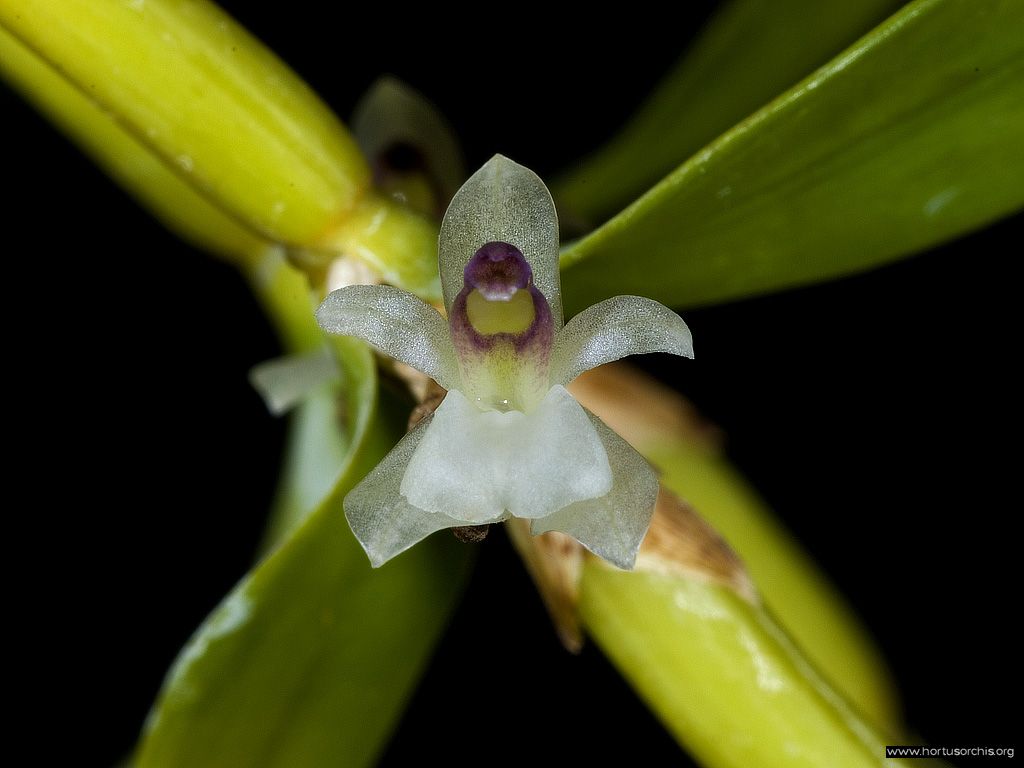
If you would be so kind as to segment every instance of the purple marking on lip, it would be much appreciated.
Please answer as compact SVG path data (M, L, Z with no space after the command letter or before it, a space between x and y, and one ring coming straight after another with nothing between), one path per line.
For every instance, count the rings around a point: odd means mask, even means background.
M532 270L519 249L509 243L495 241L484 244L471 258L464 269L464 285L471 289L478 289L487 300L508 300L517 290L525 288L532 284Z
M508 243L494 241L483 245L474 255L464 269L464 286L453 302L449 316L450 327L457 351L461 354L474 350L481 352L489 350L500 341L511 342L519 354L530 348L540 353L546 362L553 338L553 325L550 307L545 296L532 284L532 270L519 249ZM467 296L476 288L489 301L507 300L519 290L528 290L533 300L535 315L533 323L520 334L498 333L490 335L482 335L471 325L466 309Z

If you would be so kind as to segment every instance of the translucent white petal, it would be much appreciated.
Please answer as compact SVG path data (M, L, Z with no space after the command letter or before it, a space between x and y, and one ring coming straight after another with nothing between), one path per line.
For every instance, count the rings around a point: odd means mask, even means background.
M249 382L263 399L269 411L275 415L284 414L327 382L335 379L341 374L334 357L327 346L306 354L285 356L266 361L255 366L249 372Z
M457 390L450 391L433 416L433 421L403 478L401 492L417 507L440 512L469 524L492 522L510 515L526 518L543 517L574 502L606 494L611 487L612 473L601 441L586 412L563 387L553 387L532 413L481 411Z
M385 153L397 146L404 145L422 153L422 160L430 177L444 197L442 204L452 196L466 175L459 144L452 128L436 106L412 87L391 76L383 76L373 83L354 108L351 123L352 133L374 169L375 175L393 170L386 167Z
M433 532L462 524L444 515L426 511L412 506L400 492L401 481L409 461L424 436L431 421L429 417L421 422L395 446L393 450L344 498L344 511L350 527L369 557L373 567L377 567L420 541Z
M458 366L447 323L438 311L412 294L392 286L370 285L352 285L332 291L321 304L316 313L318 324L325 332L362 338L377 349L425 373L447 389L459 386Z
M578 502L547 517L532 521L531 532L537 534L553 530L563 532L575 538L589 550L619 567L628 570L633 567L637 552L649 526L660 484L655 472L637 452L595 416L587 412L605 448L613 473L613 486L609 493L599 498Z
M565 384L591 368L629 355L660 352L693 357L692 337L686 324L675 312L653 300L635 296L617 296L594 305L572 318L556 335L551 361L551 382L557 384Z
M496 155L468 179L455 195L444 216L439 237L439 264L445 307L450 310L452 302L463 286L463 269L481 245L494 241L507 242L520 250L532 269L534 284L544 295L550 306L556 330L563 324L559 277L558 222L552 198L542 180L532 171L500 155Z

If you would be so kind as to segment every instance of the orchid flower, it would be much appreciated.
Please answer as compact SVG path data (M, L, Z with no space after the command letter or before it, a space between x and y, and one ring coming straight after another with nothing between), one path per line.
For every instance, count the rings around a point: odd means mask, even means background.
M563 325L559 272L558 227L553 200L541 179L530 170L497 154L460 188L445 214L439 238L439 268L447 318L412 294L390 286L352 285L331 292L318 309L317 320L326 332L360 337L379 350L423 372L448 391L438 408L409 432L344 500L345 517L376 567L439 529L495 523L514 517L528 519L533 534L559 530L575 538L586 548L625 570L631 568L651 518L659 484L655 472L636 451L573 398L564 386L584 371L631 354L661 352L693 357L690 331L677 314L651 299L622 295L591 306Z

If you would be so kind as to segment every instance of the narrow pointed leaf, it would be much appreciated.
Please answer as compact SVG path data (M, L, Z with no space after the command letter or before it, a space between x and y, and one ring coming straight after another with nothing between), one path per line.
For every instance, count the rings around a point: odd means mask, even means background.
M903 0L732 0L725 2L689 50L617 136L551 187L562 212L570 219L597 224L626 206L711 140L765 104L835 55L903 5Z
M274 247L266 250L259 259L249 263L243 273L256 297L273 325L280 341L286 352L297 354L311 352L320 348L324 343L324 337L317 324L314 315L316 305L307 276L289 264L285 258L282 249Z
M1020 170L1024 163L1024 4L1013 0L916 0L837 58L705 148L614 219L562 252L566 305L574 311L610 295L625 292L643 294L675 306L713 303L848 274L927 248L1016 211L1024 204Z
M223 766L370 765L385 741L447 618L465 572L465 554L450 537L435 537L385 568L372 571L340 511L340 499L331 498L235 589L192 639L169 674L165 689L151 716L136 763L137 768L156 766Z

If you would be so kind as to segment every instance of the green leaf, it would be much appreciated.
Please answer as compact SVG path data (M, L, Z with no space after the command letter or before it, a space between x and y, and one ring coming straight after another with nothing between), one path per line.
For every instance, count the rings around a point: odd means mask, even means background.
M148 721L135 766L222 766L369 765L381 749L448 618L466 573L466 550L448 537L434 537L382 569L372 570L350 531L340 508L341 487L231 592L190 641L169 674L163 691ZM377 447L365 457L380 458L388 441L376 436Z
M316 508L338 483L350 488L369 467L361 467L356 448L371 425L377 402L377 376L375 359L367 346L355 339L342 337L325 337L316 322L314 314L317 303L306 275L291 267L280 253L269 252L244 272L251 288L271 320L286 351L293 354L309 353L329 344L338 365L339 377L314 392L291 412L282 473L264 539L264 547L272 546Z
M1007 215L1024 205L1020 170L1024 165L1024 4L1016 0L917 0L820 70L712 143L615 218L562 253L566 305L575 311L615 293L641 293L675 306L709 304L856 272L926 248Z
M639 196L696 151L835 55L903 5L903 0L733 0L724 4L692 47L616 137L551 187L562 214L572 221L599 223Z
M753 765L780 768L862 768L904 764L884 759L885 739L873 731L819 678L797 649L759 606L750 603L728 588L669 573L615 571L591 558L584 566L580 598L581 615L589 633L629 679L668 728L707 768L748 768Z
M366 463L359 449L359 442L371 427L376 403L376 364L368 347L357 339L334 336L330 341L342 368L340 379L310 396L292 414L282 474L265 535L266 546L270 547L281 540L323 502L335 487L352 488L376 462Z
M391 447L405 428L395 420L400 407L378 408L375 363L367 346L353 339L336 340L344 392L344 431L335 426L300 429L292 436L313 443L299 446L286 473L269 543L276 546L227 597L192 638L169 673L162 692L150 716L136 760L136 768L171 766L257 766L370 765L382 748L447 621L467 572L467 551L450 537L434 537L380 569L373 569L349 529L341 507L345 494ZM330 451L317 462L331 465L347 442L350 447L341 463L326 468L335 478L327 496L310 514L309 507L323 492L323 478L311 476L296 459L318 449ZM318 394L307 406L309 416L339 417L337 392L326 393L327 414Z

